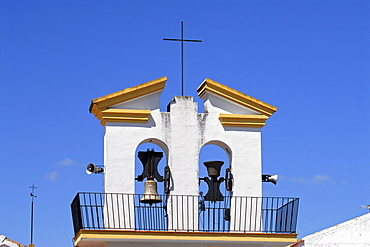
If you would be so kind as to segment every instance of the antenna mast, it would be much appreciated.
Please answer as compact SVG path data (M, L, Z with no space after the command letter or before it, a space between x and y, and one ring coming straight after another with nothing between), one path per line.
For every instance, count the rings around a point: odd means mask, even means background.
M35 187L34 184L30 187L32 189L32 193L31 191L30 196L32 197L31 208L31 234L30 238L31 242L30 247L34 247L33 240L33 234L34 218L34 198L37 197L34 193L34 189L38 188L39 187Z

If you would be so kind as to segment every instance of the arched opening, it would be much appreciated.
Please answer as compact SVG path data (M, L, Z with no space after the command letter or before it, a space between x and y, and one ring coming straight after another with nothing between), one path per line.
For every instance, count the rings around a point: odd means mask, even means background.
M200 180L199 187L199 231L216 231L225 232L229 231L230 225L230 200L232 192L230 189L230 174L232 151L225 143L218 141L212 141L205 144L200 151L199 162L199 176ZM223 163L221 166L219 175L217 178L211 174L212 167L209 171L203 163L209 161L222 161ZM220 165L216 163L207 163L208 166L216 167Z
M163 153L163 157L160 160L157 167L158 172L160 176L164 177L164 170L167 165L168 149L166 144L159 140L155 138L149 138L142 141L137 147L135 153L135 194L144 194L144 186L146 179L140 181L136 178L143 173L143 165L138 156L139 152L145 152L149 150L153 150L155 152L159 152ZM164 194L164 182L160 182L155 179L157 183L158 194Z
M134 206L135 214L135 226L136 230L167 230L167 220L165 207L166 203L166 199L164 191L164 176L165 178L164 170L167 165L168 149L166 143L154 138L149 138L138 144L135 153L135 193L134 200L135 208ZM156 171L153 171L153 167L155 168L156 165Z
M232 155L231 150L225 143L218 141L212 141L207 143L201 148L199 158L199 177L201 178L209 176L208 175L207 169L203 162L210 161L222 161L225 163L221 167L220 173L220 177L226 178L226 169L231 167L231 159ZM208 189L207 184L203 182L200 182L199 191L200 192L206 193ZM226 190L226 185L223 181L220 186L220 190L223 195L228 195L231 193Z

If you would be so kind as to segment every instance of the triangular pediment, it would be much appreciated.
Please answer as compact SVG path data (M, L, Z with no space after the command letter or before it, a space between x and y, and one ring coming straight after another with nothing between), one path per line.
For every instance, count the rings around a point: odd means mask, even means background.
M121 90L92 100L90 107L90 111L100 120L103 126L108 122L124 122L145 123L149 118L151 110L159 109L160 102L159 97L165 86L168 77L164 77ZM236 127L255 127L260 128L264 126L266 120L278 109L273 106L222 84L207 78L203 82L197 90L199 97L210 103L211 107L219 112L219 119L223 126Z
M264 115L268 117L272 115L272 114L276 112L277 108L271 105L252 97L245 94L222 84L207 78L202 83L197 90L199 97L205 100L209 99L212 100L210 96L215 96L219 99L226 101L224 104L226 109L228 104L232 103L237 105L239 109L243 109L245 112L249 112L252 114L260 114ZM240 112L229 112L232 114L240 114Z
M154 80L132 87L121 90L92 100L89 110L100 120L102 125L105 125L105 122L109 121L118 122L142 122L147 120L147 116L143 118L143 115L150 115L150 109L159 108L159 97L165 86L168 77L161 77L161 78ZM147 102L147 106L143 104Z
M278 109L271 105L252 97L219 83L207 78L202 83L197 90L199 97L205 100L205 111L219 113L219 120L224 127L241 127L262 128L265 124L266 120Z

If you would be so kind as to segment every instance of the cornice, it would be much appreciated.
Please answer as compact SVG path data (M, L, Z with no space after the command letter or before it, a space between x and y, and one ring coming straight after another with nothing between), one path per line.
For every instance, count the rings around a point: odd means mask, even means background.
M127 101L162 90L164 89L166 81L167 81L167 77L161 77L161 78L144 83L133 87L127 88L117 92L100 97L92 100L89 110L92 113L99 119L101 118L102 112L111 106Z
M102 111L98 119L100 120L101 125L105 126L107 121L108 122L121 122L140 123L144 123L148 121L150 114L150 110L146 110L124 109L107 109L103 111Z
M264 126L266 121L269 117L264 115L257 115L237 114L219 114L219 119L221 123L224 127L244 127L261 128Z
M229 242L238 242L242 243L253 242L269 242L292 243L297 241L297 234L275 233L234 233L226 232L228 233L202 232L173 232L159 231L155 232L151 231L131 231L127 230L123 231L119 230L86 230L82 229L75 235L74 242L75 246L85 241L98 241L102 242L115 241L121 241L121 242L134 240L139 241L179 241L197 241L198 243L211 242Z
M219 96L253 110L264 115L269 116L276 112L277 108L271 105L254 98L238 91L219 83L208 78L206 78L197 90L199 98L203 98L207 92L212 93Z

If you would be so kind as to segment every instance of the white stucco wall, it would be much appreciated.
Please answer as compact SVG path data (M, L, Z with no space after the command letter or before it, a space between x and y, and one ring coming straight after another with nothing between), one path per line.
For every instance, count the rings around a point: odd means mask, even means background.
M363 247L370 246L370 213L369 213L353 219L337 225L304 237L301 242L290 246L299 247L343 247L347 246L352 247Z
M261 196L261 136L260 129L254 128L243 128L223 127L218 119L219 113L228 112L218 107L213 106L209 100L206 101L208 113L198 113L197 105L190 96L176 96L170 105L170 112L159 112L159 104L155 103L157 108L143 104L149 102L158 102L155 100L145 99L141 101L135 100L139 107L132 102L115 106L125 108L129 107L152 109L150 118L147 123L117 123L107 122L105 129L105 193L134 193L135 175L135 151L138 145L144 142L152 142L160 145L166 153L167 161L171 169L173 181L172 195L198 195L199 161L199 154L202 147L207 144L215 144L221 146L229 156L232 172L234 176L234 196ZM226 107L230 110L234 110L240 108L224 99ZM244 112L252 113L253 111L244 110ZM217 99L217 104L220 105L220 99Z
M208 93L205 98L205 113L198 113L198 105L194 102L192 97L186 96L176 96L170 103L168 112L159 112L159 93L154 93L140 98L116 105L110 108L127 109L148 109L152 111L147 123L123 123L107 122L105 129L105 193L135 193L135 150L142 143L149 142L159 145L164 151L167 158L167 162L171 170L172 182L170 195L188 195L199 196L199 164L199 156L201 148L205 145L210 144L218 145L225 150L229 157L231 171L234 177L233 196L249 196L262 197L261 172L261 134L259 128L245 128L223 127L219 119L219 113L238 114L258 114L252 110ZM191 212L184 217L191 220L185 220L181 222L172 221L171 216L175 219L184 218L174 215L180 211L170 212L171 206L178 207L169 198L168 205L168 211L169 222L175 225L169 225L169 229L179 229L180 225L187 229L196 229L198 225L198 201L196 200L191 203L184 202L180 204L191 208L183 208L183 212ZM231 225L243 226L240 230L252 228L246 223L233 216ZM133 208L126 211L127 215L126 220L133 214ZM134 225L132 218L130 222L119 222L123 224ZM233 207L233 200L231 210L242 210L237 206ZM259 212L254 212L253 217L259 218ZM247 212L238 212L238 215L245 215ZM120 205L107 205L113 207L120 207ZM260 226L252 230L259 231ZM249 210L245 206L243 210ZM123 200L122 204L128 203Z

